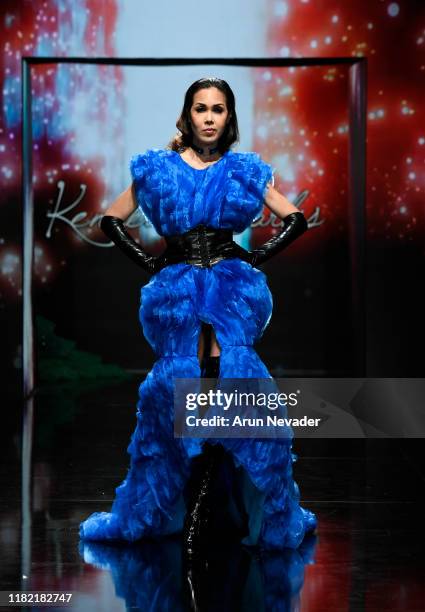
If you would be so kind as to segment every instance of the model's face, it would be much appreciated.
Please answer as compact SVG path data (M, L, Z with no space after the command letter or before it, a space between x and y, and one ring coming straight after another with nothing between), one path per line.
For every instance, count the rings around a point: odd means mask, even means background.
M192 106L190 110L190 114L194 143L200 146L208 145L212 147L215 145L225 130L226 124L230 119L230 116L227 107L225 94L216 88L212 87L199 90L194 94Z

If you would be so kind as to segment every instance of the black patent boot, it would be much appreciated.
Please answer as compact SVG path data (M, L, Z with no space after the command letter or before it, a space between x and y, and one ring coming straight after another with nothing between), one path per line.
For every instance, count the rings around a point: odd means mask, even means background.
M202 554L208 539L208 525L210 514L210 500L212 480L223 451L222 447L204 442L202 454L192 459L192 473L186 488L186 495L187 511L183 531L183 540L186 557L190 559L199 558ZM220 357L205 356L201 366L201 378L218 378Z
M203 446L203 451L201 455L192 459L193 471L189 485L190 489L188 507L183 528L183 567L185 583L191 610L199 611L207 609L213 587L209 570L209 561L212 544L210 529L211 522L212 504L211 490L215 480L220 454L220 445L211 445L206 442Z
M211 509L210 508L210 491L216 460L215 454L211 450L211 446L205 443L203 447L203 451L201 455L192 460L192 474L187 489L187 510L184 523L183 532L183 536L184 552L187 559L197 559L202 557L208 543L208 526Z
M208 602L209 585L208 566L208 557L210 545L210 535L209 531L211 512L211 490L222 451L221 445L213 445L205 442L203 446L203 452L192 460L192 473L186 489L186 497L187 509L183 529L183 565L191 610L201 610ZM219 357L209 357L204 357L201 367L201 378L217 378L219 370Z
M209 357L204 357L202 370L200 375L204 378L212 378L217 379L219 375L220 369L220 356L207 356Z

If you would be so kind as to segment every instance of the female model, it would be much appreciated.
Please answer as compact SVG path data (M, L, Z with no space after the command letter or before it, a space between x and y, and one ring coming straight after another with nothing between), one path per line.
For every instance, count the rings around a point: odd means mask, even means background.
M189 87L177 126L181 133L166 149L150 149L133 157L129 163L133 182L107 210L100 226L117 246L153 276L141 291L140 319L145 336L158 357L140 388L137 409L137 424L128 449L132 461L126 478L117 489L111 512L95 512L79 525L81 538L88 540L137 540L143 537L183 532L187 549L194 549L201 527L207 525L215 468L224 465L232 484L228 486L227 510L242 543L267 549L298 548L307 531L315 530L316 516L299 505L299 490L292 477L292 464L295 460L289 439L226 439L209 443L190 438L173 438L173 377L272 378L253 347L266 328L272 314L272 298L265 275L255 267L286 247L308 228L304 215L272 186L272 169L258 154L233 152L230 146L239 139L234 96L228 84L219 78L199 79ZM242 232L261 214L264 202L284 222L282 231L260 248L249 253L232 240L233 232ZM127 234L123 223L138 205L167 243L167 248L158 258L150 255Z

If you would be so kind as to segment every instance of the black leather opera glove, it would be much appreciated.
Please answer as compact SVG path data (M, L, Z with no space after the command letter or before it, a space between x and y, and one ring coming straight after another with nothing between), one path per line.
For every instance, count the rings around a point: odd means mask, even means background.
M260 247L252 251L247 251L238 245L238 250L237 255L249 263L254 267L263 263L290 245L293 241L304 233L308 228L307 222L302 212L298 211L286 216L283 220L284 224L280 233L273 237Z
M123 220L114 216L104 215L101 220L100 227L105 234L129 257L138 265L151 274L155 274L168 264L167 256L164 253L157 257L149 254L131 237L125 228Z

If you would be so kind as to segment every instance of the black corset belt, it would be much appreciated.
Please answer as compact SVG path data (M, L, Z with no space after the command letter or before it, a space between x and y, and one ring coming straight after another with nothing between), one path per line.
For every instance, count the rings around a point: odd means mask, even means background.
M227 258L238 257L238 251L240 248L233 240L233 229L218 229L200 224L185 233L171 236L164 236L167 246L165 253L169 264L184 262L190 264L201 267L210 267L219 261Z

